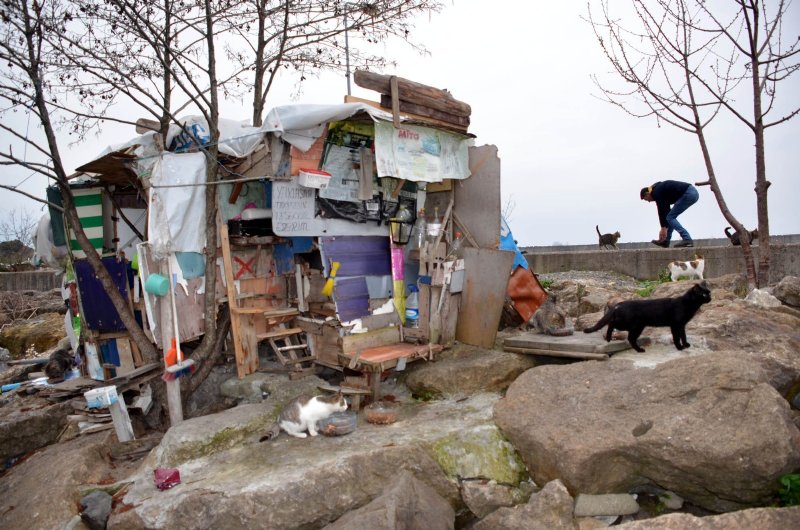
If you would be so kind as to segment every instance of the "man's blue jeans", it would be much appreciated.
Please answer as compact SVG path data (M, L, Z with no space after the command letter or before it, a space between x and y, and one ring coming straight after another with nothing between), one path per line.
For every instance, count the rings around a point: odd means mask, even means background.
M699 194L696 188L690 185L682 196L674 204L666 216L667 228L666 241L670 241L674 230L678 232L683 240L691 240L692 238L686 229L678 222L677 217L685 211L699 199Z

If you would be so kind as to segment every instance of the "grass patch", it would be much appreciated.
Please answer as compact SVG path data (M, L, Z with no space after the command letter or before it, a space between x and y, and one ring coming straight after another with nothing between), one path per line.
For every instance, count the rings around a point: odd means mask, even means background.
M783 474L779 479L780 486L778 491L778 495L780 500L780 505L785 507L794 506L800 506L800 473Z
M638 287L635 292L639 296L643 298L649 297L658 285L672 281L671 280L671 275L667 269L662 269L659 273L657 280L643 280L638 282Z
M545 290L549 290L552 285L553 285L554 281L553 279L540 279L539 281L541 285Z

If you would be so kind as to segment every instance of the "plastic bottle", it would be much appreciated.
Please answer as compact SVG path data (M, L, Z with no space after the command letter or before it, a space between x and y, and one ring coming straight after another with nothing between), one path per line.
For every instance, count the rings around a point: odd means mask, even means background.
M461 250L463 246L463 241L464 239L462 234L460 231L456 231L454 235L455 236L451 244L449 252L447 256L448 259L457 259L461 258Z
M414 247L419 249L422 248L427 236L427 225L424 208L420 208L412 234L412 240Z
M439 217L438 207L435 207L434 216L431 221L428 225L428 239L429 243L434 243L439 235L442 227L442 220L440 216Z
M419 311L418 288L415 284L408 284L409 295L406 299L406 308L405 312L406 316L406 327L410 327L414 328L418 327L419 317Z

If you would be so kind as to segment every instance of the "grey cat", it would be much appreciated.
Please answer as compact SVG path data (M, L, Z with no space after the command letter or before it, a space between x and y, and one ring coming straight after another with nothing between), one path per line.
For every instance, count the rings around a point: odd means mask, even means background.
M619 239L621 235L619 231L613 233L601 234L599 229L599 225L596 225L596 229L599 239L599 247L602 249L608 249L609 246L613 248L619 250L616 244Z
M729 239L733 246L740 246L741 244L740 232L736 232L730 233L731 227L726 227L724 230L725 234ZM758 239L758 230L757 228L751 231L744 231L748 239L748 243L752 243L754 239Z
M556 305L556 295L548 292L548 297L532 316L526 324L529 330L531 327L540 333L555 336L566 336L574 334L574 330L566 326L566 314L561 308Z
M317 436L317 422L328 417L333 413L347 410L347 402L341 393L331 395L317 396L300 395L289 402L282 410L276 423L271 426L260 441L264 441L274 438L279 434L281 429L291 436L302 438L307 437L306 430L310 436Z

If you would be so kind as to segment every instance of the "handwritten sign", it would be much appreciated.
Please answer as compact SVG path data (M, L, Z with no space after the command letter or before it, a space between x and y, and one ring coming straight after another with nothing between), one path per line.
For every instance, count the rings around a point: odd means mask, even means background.
M276 180L273 184L272 208L273 212L273 230L275 234L283 237L355 235L383 235L388 236L388 229L386 223L379 226L375 223L356 223L341 219L325 219L315 216L315 189L301 186L295 181L285 182Z
M274 182L272 202L273 214L273 231L279 236L307 235L314 221L315 207L315 189L303 187L294 182Z

